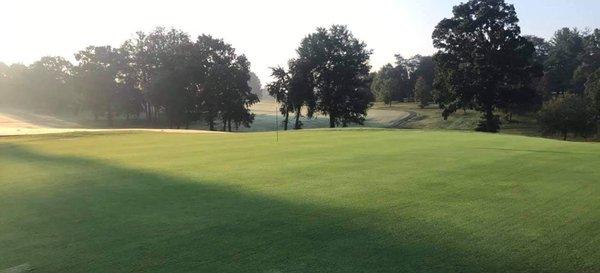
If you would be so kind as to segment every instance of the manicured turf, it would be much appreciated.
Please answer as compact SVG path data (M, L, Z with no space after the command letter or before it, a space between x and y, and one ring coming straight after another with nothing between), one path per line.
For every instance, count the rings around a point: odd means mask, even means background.
M376 130L282 132L277 144L273 133L205 135L144 133L122 133L0 138L0 270L26 263L36 268L36 272L437 272L600 272L600 144L572 143L526 137L470 133Z

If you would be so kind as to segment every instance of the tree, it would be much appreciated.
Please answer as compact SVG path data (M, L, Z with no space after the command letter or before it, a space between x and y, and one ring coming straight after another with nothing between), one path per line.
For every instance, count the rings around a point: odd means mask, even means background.
M595 118L597 123L597 128L600 129L600 67L589 77L585 85L585 93L590 100L595 114Z
M233 50L233 62L227 65L229 81L227 87L224 91L224 96L221 98L222 102L221 114L225 123L227 122L228 131L232 131L232 122L234 123L236 130L240 125L248 128L253 121L255 116L248 108L259 101L258 96L252 92L248 82L250 78L250 64L244 55L237 56Z
M311 73L311 64L305 60L301 59L293 59L289 61L289 86L288 93L289 101L292 111L295 115L294 129L298 130L302 128L302 124L300 118L302 115L302 111L305 107L308 118L312 118L314 113L316 110L316 99L314 90L313 79Z
M530 80L536 72L532 63L534 51L533 45L522 36L514 6L506 3L502 0L471 0L467 2L454 7L452 18L443 20L437 25L433 34L433 44L439 50L434 58L437 67L439 79L436 85L436 89L444 89L439 97L444 119L461 107L472 107L483 113L482 119L476 130L491 132L497 132L500 127L499 117L495 114L495 110L503 105L503 100L513 97L530 85Z
M566 94L566 95L554 98L550 101L546 102L540 111L538 119L544 134L554 135L559 134L566 140L570 132L577 136L587 137L595 131L595 113L591 105L590 101L581 95L575 94Z
M97 120L100 115L106 115L109 125L112 125L113 118L115 110L116 89L117 91L116 81L118 73L117 57L118 52L109 46L104 46L98 47L94 46L90 46L83 50L77 53L75 57L79 64L74 70L75 77L74 79L76 87L82 95L84 102L84 106L91 110Z
M584 37L584 47L582 52L579 57L580 63L574 73L573 78L573 83L575 91L585 89L585 84L590 76L596 71L600 68L600 29L595 29L594 31Z
M386 104L391 106L392 102L394 98L394 94L398 89L398 83L400 80L394 74L394 68L391 64L387 64L381 68L375 75L371 85L371 89L377 100L384 102Z
M48 112L57 113L62 110L71 108L72 109L75 103L73 99L72 89L68 86L71 80L73 64L61 57L56 57L46 56L30 65L27 70L27 80L25 84L25 94L28 98L28 102L32 108Z
M403 78L401 86L403 95L402 98L411 98L415 96L414 91L417 80L421 77L425 80L425 83L429 86L433 86L435 64L431 56L426 56L416 55L410 58L406 59L399 55L396 55L397 65L401 78Z
M2 62L0 62L0 106L5 105L3 104L8 104L7 98L11 95L9 91L8 86L10 80L8 74L9 76L9 70L10 70L9 66Z
M533 58L533 62L537 67L542 69L547 62L552 46L549 42L542 38L532 35L525 35L524 37L534 45L535 52ZM549 99L552 95L553 89L554 89L551 82L551 76L544 70L540 76L532 78L532 88L537 92L535 105L538 106L540 105L542 101Z
M13 106L19 106L21 107L26 106L31 98L26 95L25 86L27 81L28 67L22 64L12 64L5 70L3 74L2 94L2 103Z
M303 39L300 46L297 50L299 61L309 64L317 100L317 111L330 116L330 127L335 127L339 125L346 126L350 123L364 124L367 109L372 105L373 98L369 88L370 82L369 72L370 68L368 61L372 52L366 49L366 44L353 36L346 26L334 25L328 29L318 28L316 32L309 35Z
M563 29L558 30L550 41L551 46L545 66L553 93L558 94L562 94L571 91L575 91L579 93L580 90L576 90L573 80L575 71L580 66L580 56L584 50L584 38L582 33L576 29L563 28Z
M267 85L267 90L270 96L274 97L276 101L280 104L280 112L284 115L284 119L282 122L284 126L284 130L288 130L289 118L289 114L292 108L292 106L289 98L290 80L290 75L284 68L280 67L271 68L272 72L271 75L275 80Z
M419 107L422 108L426 107L430 104L432 95L431 94L431 88L427 83L424 77L419 77L416 83L414 88L415 100L419 102Z
M203 115L212 131L216 119L220 118L222 122L223 130L231 131L233 126L237 127L242 126L249 127L254 119L254 115L250 112L249 107L259 101L258 96L251 92L251 88L248 84L250 77L250 64L244 55L237 55L234 48L229 44L225 43L222 39L216 39L208 35L202 35L198 37L195 47L199 57L197 63L205 63L196 69L199 71L206 70L205 75L199 74L196 83L200 88L200 98L202 102L202 107Z
M250 72L250 79L248 83L249 86L251 87L252 93L256 94L259 98L262 98L262 85L260 80L257 75L253 72Z
M549 56L552 45L547 41L543 38L533 35L524 35L523 37L533 44L535 51L533 58L534 58L534 62L539 64L543 66L546 62Z

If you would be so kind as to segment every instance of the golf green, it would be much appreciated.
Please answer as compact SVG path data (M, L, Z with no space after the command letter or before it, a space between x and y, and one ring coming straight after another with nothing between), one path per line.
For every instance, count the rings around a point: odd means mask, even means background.
M456 272L600 272L600 144L574 143L528 137L457 132L374 130L322 130L280 133L278 143L273 133L210 134L126 133L88 133L0 138L0 270L28 263L37 272Z

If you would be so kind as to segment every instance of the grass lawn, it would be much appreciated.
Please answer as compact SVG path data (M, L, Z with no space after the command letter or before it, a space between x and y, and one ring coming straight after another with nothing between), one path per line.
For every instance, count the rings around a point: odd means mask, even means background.
M76 134L0 138L0 270L27 263L38 272L255 272L276 273L301 272L600 272L600 144L574 143L518 136L470 133L381 130L323 130L280 133L278 144L273 133L255 133L206 135L139 133Z

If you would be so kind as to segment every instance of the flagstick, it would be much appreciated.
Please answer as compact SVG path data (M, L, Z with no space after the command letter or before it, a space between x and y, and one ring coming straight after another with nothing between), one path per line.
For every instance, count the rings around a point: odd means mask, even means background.
M275 112L276 124L275 122L276 132L276 142L278 142L278 110L276 106Z

